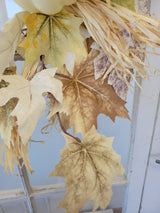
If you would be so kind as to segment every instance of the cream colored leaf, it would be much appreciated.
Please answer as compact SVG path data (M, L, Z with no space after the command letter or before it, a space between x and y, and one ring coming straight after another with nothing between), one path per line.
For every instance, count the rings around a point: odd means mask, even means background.
M24 25L24 21L23 18L28 15L28 12L21 12L19 13L18 13L10 20L4 25L4 29L1 31L0 32L0 73L3 73L4 70L8 65L10 63L14 60L14 55L17 47L20 41L21 35L21 31Z
M18 130L24 144L26 144L30 137L33 132L38 120L44 114L46 105L45 101L43 97L43 93L48 92L52 94L59 102L62 102L62 83L58 80L53 78L56 70L56 68L48 69L42 71L38 73L29 81L21 76L15 75L12 76L0 75L0 80L8 83L7 87L0 88L0 106L5 105L11 98L15 97L19 99L18 103L10 115L17 117Z
M31 63L41 56L41 55L45 55L45 63L50 64L54 67L56 67L60 70L65 63L65 59L66 53L70 51L75 53L77 57L82 55L86 56L86 49L84 43L84 39L80 32L79 27L82 23L82 19L74 16L64 10L59 13L53 16L42 14L31 14L25 18L25 22L27 26L27 37L21 42L20 46L25 48L25 66Z
M63 7L74 3L77 1L75 0L44 0L46 1L38 0L13 0L24 9L30 12L35 12L33 13L39 12L50 15L53 15L61 11Z
M74 68L76 57L76 55L72 52L70 51L69 53L68 51L65 57L65 64L67 69L72 76L73 74Z
M49 117L53 116L56 111L62 112L66 113L66 115L70 116L70 126L73 126L74 133L80 132L84 135L94 124L97 128L97 117L100 113L104 113L107 117L108 116L114 121L116 116L123 118L129 118L128 112L125 106L125 101L121 100L116 94L112 86L108 85L107 79L102 83L101 79L95 81L94 74L94 60L97 55L97 51L91 51L88 57L77 61L75 65L73 76L69 74L63 75L60 74L58 78L60 79L63 84L63 104L56 107L50 110ZM66 68L63 73L67 73Z
M22 70L21 74L25 79L30 80L36 73L38 68L41 64L41 63L40 59L37 59L37 60L27 66Z
M64 135L66 139L66 145L61 151L61 159L57 166L56 164L55 170L49 176L62 176L66 181L66 186L68 190L65 196L58 206L60 208L66 208L66 213L72 213L70 212L79 213L86 201L92 199L94 200L94 212L99 205L104 210L109 203L111 198L112 192L112 184L115 177L124 173L124 169L120 162L121 158L117 153L113 150L112 145L113 138L107 138L103 135L97 133L95 127L92 127L89 132L85 134L83 139L80 143L75 139L67 135Z

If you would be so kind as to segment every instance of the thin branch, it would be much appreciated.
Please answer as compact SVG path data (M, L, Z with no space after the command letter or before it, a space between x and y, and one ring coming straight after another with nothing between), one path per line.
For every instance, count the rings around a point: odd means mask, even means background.
M67 79L72 80L69 76L59 73L56 73L55 76L60 77Z
M67 132L63 125L61 121L59 112L56 113L56 114L58 118L59 123L61 128L64 133L73 138L79 143L81 143L81 140L77 137L75 137Z

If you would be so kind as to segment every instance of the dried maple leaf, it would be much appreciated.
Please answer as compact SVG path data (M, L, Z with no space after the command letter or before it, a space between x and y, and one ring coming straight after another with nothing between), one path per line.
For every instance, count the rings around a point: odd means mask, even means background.
M28 141L35 128L36 125L40 117L44 115L46 105L45 100L42 95L47 92L49 92L60 102L62 102L62 84L58 79L53 78L57 69L53 68L51 69L47 69L42 71L38 73L29 81L21 76L15 75L0 75L0 80L6 82L6 86L4 85L0 90L0 106L5 105L10 99L14 97L18 98L18 102L16 106L11 113L10 116L15 116L17 119L18 131L21 138L23 144L27 144Z
M19 160L23 158L23 162L28 170L32 173L33 171L30 165L30 162L28 154L28 144L23 144L19 135L18 131L18 127L16 123L16 118L10 115L16 106L18 102L18 98L11 98L4 106L0 107L0 118L1 116L0 125L0 130L2 141L0 145L0 163L3 167L5 172L9 173L9 168L11 172L13 172L15 167L15 164L19 165ZM2 159L3 157L3 153L5 153L5 161L4 163Z
M128 112L124 105L125 105L125 101L121 100L116 94L112 86L108 85L107 78L103 84L101 80L95 80L94 75L94 62L93 64L94 59L97 55L97 51L91 51L87 59L82 59L75 64L73 75L69 74L65 68L63 73L68 73L65 75L59 75L59 79L63 82L63 105L58 105L57 108L50 109L49 117L53 116L56 111L62 112L66 113L66 115L70 116L70 126L73 126L74 130L74 133L81 132L82 134L86 133L94 124L97 128L97 117L100 113L104 113L107 117L108 116L114 121L116 116L123 118L129 118Z
M116 93L121 99L126 100L127 96L128 90L130 86L131 75L129 74L125 74L115 68L113 68L108 77L108 84L113 86L114 89ZM100 51L99 55L94 59L94 68L95 80L96 80L103 77L103 76L107 71L111 65L111 63L109 60L109 58L105 53L101 47L94 42L91 46L94 49L96 49ZM131 71L130 69L131 74L133 73L132 69Z
M63 64L65 64L65 56L68 51L72 51L77 55L86 55L86 49L83 43L84 39L80 33L79 27L82 22L82 19L75 16L63 10L63 11L53 16L43 14L39 13L34 13L29 15L25 18L25 22L27 26L27 37L22 42L20 46L24 47L26 51L25 52L25 59L26 59L25 63L26 65L34 61L42 55L46 55L46 61L45 59L46 64L50 64L54 67L58 67L58 69L61 69Z
M128 90L130 86L130 82L131 78L129 75L125 74L121 73L123 72L113 70L109 75L108 80L108 84L112 85L116 93L121 99L126 100L127 98ZM128 80L128 84L126 83Z
M21 32L23 25L24 27L24 22L23 17L27 16L28 14L28 12L21 12L19 13L18 13L10 20L4 25L4 29L1 31L0 32L0 38L1 36L0 43L0 73L3 73L4 69L8 66L8 64L13 62L14 60L14 55L17 47L20 42L21 36Z
M66 139L66 145L61 151L61 159L57 166L56 164L55 170L49 176L61 176L65 178L66 182L66 186L68 190L65 196L58 206L60 208L66 208L66 213L72 212L77 213L81 210L86 201L92 199L94 200L94 212L99 206L104 210L109 203L112 195L112 184L115 177L124 173L124 169L120 162L121 158L112 148L112 144L113 138L107 138L103 135L97 133L95 127L92 127L88 133L84 135L83 139L80 143L75 139L67 135L63 135Z

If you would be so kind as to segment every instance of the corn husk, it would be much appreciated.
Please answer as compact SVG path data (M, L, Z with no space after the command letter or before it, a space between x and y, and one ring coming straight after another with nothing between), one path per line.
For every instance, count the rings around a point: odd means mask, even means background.
M101 46L104 51L109 58L111 65L102 77L103 81L110 73L114 68L117 73L120 71L125 74L127 74L132 78L138 83L136 79L136 75L129 70L133 69L138 72L138 77L144 78L145 77L150 78L144 67L148 67L157 72L157 69L143 62L144 57L139 57L139 55L146 55L147 51L142 47L147 46L152 48L152 53L155 54L154 48L159 47L160 45L160 20L147 16L137 13L112 2L111 4L108 4L99 0L78 0L75 5L71 6L70 11L82 17L85 24L90 34L99 46ZM130 38L126 40L124 36L120 33L122 30L126 31ZM136 45L131 49L131 43L134 39Z

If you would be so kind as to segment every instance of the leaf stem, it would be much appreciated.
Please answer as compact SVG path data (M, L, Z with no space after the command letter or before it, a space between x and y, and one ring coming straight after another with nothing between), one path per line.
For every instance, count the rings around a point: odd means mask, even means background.
M55 73L55 76L60 77L71 80L73 79L68 76L63 74L57 73Z
M61 128L64 133L73 138L79 143L81 143L81 140L77 137L75 137L67 132L63 126L61 121L59 112L56 113L56 114L58 118L59 123Z

